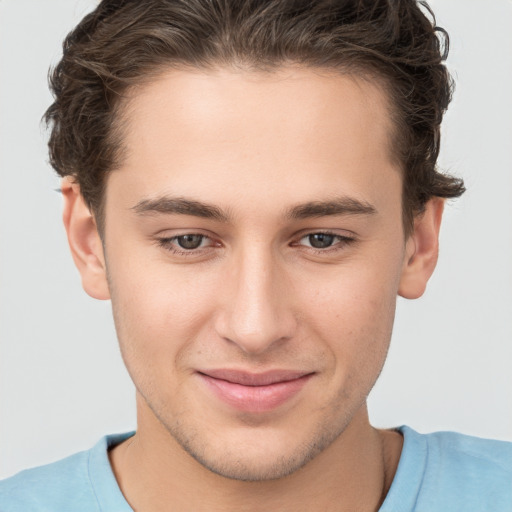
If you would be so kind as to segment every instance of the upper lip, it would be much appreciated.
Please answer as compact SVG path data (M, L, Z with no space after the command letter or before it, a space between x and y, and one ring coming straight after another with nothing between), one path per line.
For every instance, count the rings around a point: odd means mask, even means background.
M256 373L242 370L230 369L214 369L210 370L201 370L198 372L210 377L227 381L233 383L249 386L261 386L294 380L303 377L312 373L303 371L279 369Z

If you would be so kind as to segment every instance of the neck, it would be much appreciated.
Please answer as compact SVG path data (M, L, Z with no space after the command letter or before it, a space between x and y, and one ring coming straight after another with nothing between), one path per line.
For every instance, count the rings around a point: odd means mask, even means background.
M133 509L154 512L173 510L181 511L214 512L277 510L288 512L302 510L327 512L360 511L377 512L388 490L396 470L401 449L401 436L397 433L378 431L369 425L366 404L357 413L345 431L325 450L299 470L287 477L275 480L255 482L246 482L229 479L213 473L201 465L186 452L163 427L157 419L138 410L139 421L137 434L110 451L110 460L121 490Z

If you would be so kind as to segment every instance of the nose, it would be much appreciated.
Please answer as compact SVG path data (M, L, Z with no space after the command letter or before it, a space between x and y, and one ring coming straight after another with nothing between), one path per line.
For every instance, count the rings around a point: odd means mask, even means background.
M268 252L261 251L256 252L253 248L233 257L226 281L223 285L223 305L216 318L217 333L223 338L237 345L243 352L254 355L263 354L277 344L293 337L296 330L296 320L290 300L290 287L285 275L275 258Z

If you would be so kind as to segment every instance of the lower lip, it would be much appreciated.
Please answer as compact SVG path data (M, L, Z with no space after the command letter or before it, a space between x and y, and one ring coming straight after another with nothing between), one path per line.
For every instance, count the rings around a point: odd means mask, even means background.
M254 412L254 413L271 411L288 401L297 394L304 386L312 375L312 373L290 381L278 382L273 384L260 386L250 386L238 384L223 380L214 378L204 374L199 374L202 379L207 385L222 401L239 410L246 412Z

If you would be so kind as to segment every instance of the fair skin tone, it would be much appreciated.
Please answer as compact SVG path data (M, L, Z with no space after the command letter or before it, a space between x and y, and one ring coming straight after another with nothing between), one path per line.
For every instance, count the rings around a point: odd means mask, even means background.
M421 296L436 263L443 202L433 198L407 238L403 235L401 203L401 172L391 157L388 103L381 90L365 81L324 71L290 67L270 73L221 69L214 71L173 70L133 90L125 110L124 147L129 148L119 169L109 175L106 188L103 242L75 183L64 179L64 219L73 256L88 294L99 299L111 299L123 358L137 389L137 435L110 451L111 464L125 497L135 511L378 511L397 468L402 442L399 433L374 429L369 423L365 400L382 368L390 340L397 294L411 299Z

